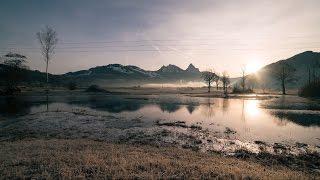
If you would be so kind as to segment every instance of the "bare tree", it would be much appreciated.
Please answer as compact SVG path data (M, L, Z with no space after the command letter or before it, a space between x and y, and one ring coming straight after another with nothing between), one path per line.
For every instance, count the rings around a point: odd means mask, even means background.
M219 74L216 72L215 71L215 76L213 80L214 81L216 85L216 89L219 90L219 86L220 78Z
M309 66L308 69L308 84L311 84L319 81L319 78L316 72L318 71L316 70L320 68L320 60L316 61L312 64L314 65Z
M260 82L259 85L261 89L263 94L267 93L266 92L267 87L267 83L263 82Z
M228 87L230 83L230 79L228 74L225 70L222 74L221 80L223 84L223 86L224 94L227 95L228 93Z
M48 66L53 54L54 54L54 50L58 41L56 32L52 27L48 26L46 26L46 27L36 34L38 39L41 46L41 51L44 58L45 64L46 62L46 73L47 91L48 89L48 85L49 81L48 74Z
M4 60L3 64L7 67L1 72L4 73L0 76L3 76L5 78L6 84L6 94L12 94L15 92L21 91L20 90L17 86L22 80L25 75L25 69L29 68L25 65L27 57L23 55L16 53L12 53L10 52L2 57Z
M208 91L209 93L211 89L211 85L216 75L214 74L212 70L210 70L203 72L202 75L203 80L208 84Z
M246 89L248 90L252 90L253 91L255 87L258 82L258 80L255 74L250 74L252 75L248 75L246 79L247 79L247 83L246 83L248 88Z
M280 82L282 91L282 94L286 95L286 84L291 82L295 81L294 74L296 70L296 69L287 63L285 62L280 62L280 65L275 67L274 71L273 72L273 76Z
M244 66L242 66L241 70L242 74L241 81L242 92L245 92L246 84L246 67Z

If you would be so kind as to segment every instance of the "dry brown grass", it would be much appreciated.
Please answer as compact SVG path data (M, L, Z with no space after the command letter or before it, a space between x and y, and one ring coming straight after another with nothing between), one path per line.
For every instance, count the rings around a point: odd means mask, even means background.
M12 142L0 142L0 176L3 178L50 178L95 178L99 179L110 178L143 178L147 179L170 178L202 178L243 179L248 178L271 179L303 179L312 178L305 174L299 172L295 172L280 166L269 168L253 162L236 159L215 154L211 155L187 150L166 147L162 148L143 146L136 147L122 144L112 144L80 139L82 140L24 140Z

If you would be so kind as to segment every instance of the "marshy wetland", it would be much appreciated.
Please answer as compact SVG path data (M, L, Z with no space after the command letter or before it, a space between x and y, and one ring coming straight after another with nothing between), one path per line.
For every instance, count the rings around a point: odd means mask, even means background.
M85 137L108 141L124 141L143 141L147 138L152 141L153 136L156 143L189 143L179 141L187 138L201 140L199 148L209 150L207 148L222 151L230 151L229 147L240 142L248 145L249 150L255 151L256 145L280 143L287 145L305 144L313 150L319 151L320 139L320 103L316 100L310 100L294 96L277 96L266 98L262 96L251 96L239 98L225 98L193 97L182 94L147 94L143 95L94 93L76 92L72 93L58 92L47 95L43 94L29 93L14 97L1 97L1 122L0 127L2 132L0 136L1 140L31 137L57 136L65 138L72 137ZM228 140L215 148L214 140Z
M153 92L139 93L130 92L102 93L94 93L79 91L55 91L48 94L31 92L26 92L14 97L1 97L0 102L1 111L0 132L0 139L2 143L8 142L33 141L38 140L43 141L59 139L69 140L94 141L115 144L124 144L142 147L146 146L157 147L174 147L180 149L187 149L200 153L217 153L223 156L250 159L261 164L267 164L272 160L276 164L311 173L319 173L320 131L320 105L318 100L307 99L295 96L259 95L238 96L233 94L228 98L214 97L189 93L166 92L158 93Z

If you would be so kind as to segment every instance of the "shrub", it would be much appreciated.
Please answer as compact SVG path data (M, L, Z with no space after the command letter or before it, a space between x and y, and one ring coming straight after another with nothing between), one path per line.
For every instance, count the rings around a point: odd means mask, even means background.
M19 87L13 86L8 86L10 87L6 87L2 90L0 90L0 95L13 95L17 94L21 92L21 89Z
M78 87L77 86L75 82L69 82L67 86L68 89L70 90L74 90Z
M237 94L246 93L253 93L254 91L250 88L248 88L243 91L242 88L237 87L239 86L234 86L232 92L233 93L239 93Z
M234 86L232 90L233 93L241 93L242 91L238 86Z
M317 81L306 85L301 88L300 88L299 92L299 96L306 97L320 97L320 81Z

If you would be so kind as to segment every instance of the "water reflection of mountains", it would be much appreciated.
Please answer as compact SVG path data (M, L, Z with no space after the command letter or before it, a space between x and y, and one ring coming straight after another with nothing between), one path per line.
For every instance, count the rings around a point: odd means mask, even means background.
M184 101L172 98L160 98L151 100L147 98L128 98L120 96L108 96L104 97L98 96L73 97L69 96L63 97L47 96L22 96L20 97L2 97L0 100L0 115L6 117L14 117L29 114L32 108L36 108L47 104L50 108L50 104L55 103L64 103L72 105L87 107L97 110L112 113L120 113L126 111L137 111L147 105L156 105L164 112L173 113L185 107L191 115L201 104L206 111L213 112L219 108L222 108L223 112L228 111L229 100L223 100L222 105L220 106L209 100L204 103L195 98ZM320 114L299 114L274 112L270 114L276 117L281 121L289 121L299 125L308 127L311 126L320 126ZM207 113L208 115L213 117L215 113Z
M0 115L7 117L11 117L25 115L31 113L31 108L38 107L44 105L50 106L50 104L55 103L65 103L70 105L74 105L88 107L96 110L105 111L111 113L120 113L126 111L137 111L147 105L153 104L158 105L160 109L164 112L173 113L185 106L190 114L199 106L199 102L176 102L169 100L168 101L162 100L149 101L145 98L135 98L113 97L101 97L97 96L81 97L64 97L64 98L52 96L47 97L45 96L36 96L32 97L24 96L16 97L2 97L0 100Z
M72 102L72 104L75 104L89 107L93 109L110 112L111 113L120 113L126 111L137 111L147 105L153 104L158 106L163 112L173 113L177 111L183 107L184 106L186 106L188 111L190 114L198 107L200 103L198 102L177 102L170 100L158 100L149 101L148 99L142 98L141 99L137 98L133 99L134 98L128 98L116 97L102 101L100 100L102 99L96 99L95 97L91 97L88 102Z

